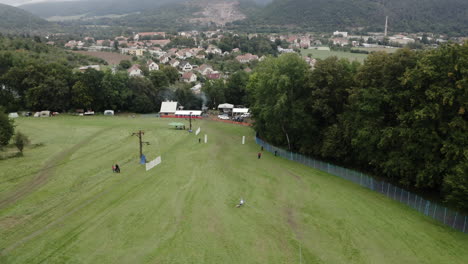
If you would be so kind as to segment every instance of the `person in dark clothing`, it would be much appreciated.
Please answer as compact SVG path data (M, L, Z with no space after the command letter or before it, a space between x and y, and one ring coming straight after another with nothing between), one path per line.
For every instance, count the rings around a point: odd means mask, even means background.
M115 167L115 171L116 173L120 173L120 168L118 164L116 164Z
M264 149L263 145L262 147L261 145L261 151L265 150Z
M260 159L262 154L260 151L258 154L258 159Z
M201 138L198 139L199 143L201 143Z
M277 156L277 150L274 151L274 156Z

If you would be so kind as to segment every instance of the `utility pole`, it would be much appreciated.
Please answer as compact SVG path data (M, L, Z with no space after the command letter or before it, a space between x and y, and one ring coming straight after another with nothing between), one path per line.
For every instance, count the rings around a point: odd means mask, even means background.
M388 16L386 16L385 19L385 23L384 36L387 37L387 33L388 23Z
M138 132L134 133L132 133L132 136L136 136L135 135L139 138L139 145L140 155L140 159L143 155L143 150L142 152L143 143L147 145L149 145L149 142L143 142L142 139L143 134L144 136L144 131L140 130Z
M189 120L190 126L189 131L193 130L192 129L192 112L190 112Z

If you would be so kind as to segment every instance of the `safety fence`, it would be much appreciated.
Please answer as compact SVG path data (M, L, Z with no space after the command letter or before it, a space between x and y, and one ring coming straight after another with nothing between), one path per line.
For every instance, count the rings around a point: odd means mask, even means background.
M255 142L266 150L279 156L331 174L353 182L367 188L385 195L390 198L405 204L421 213L434 219L446 225L468 234L468 217L439 204L425 199L419 196L385 181L379 180L360 172L335 165L308 157L297 153L290 152L281 148L273 146L257 137Z

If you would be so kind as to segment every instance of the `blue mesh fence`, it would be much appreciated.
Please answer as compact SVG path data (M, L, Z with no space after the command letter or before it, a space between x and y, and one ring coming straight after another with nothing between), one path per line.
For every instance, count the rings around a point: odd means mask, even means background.
M273 146L257 137L255 142L260 145L269 152L274 153L281 157L304 164L305 165L331 174L353 182L372 190L380 193L394 200L401 202L425 215L430 217L446 225L468 234L468 217L434 202L425 199L417 195L381 180L376 179L360 172L338 166L295 153Z

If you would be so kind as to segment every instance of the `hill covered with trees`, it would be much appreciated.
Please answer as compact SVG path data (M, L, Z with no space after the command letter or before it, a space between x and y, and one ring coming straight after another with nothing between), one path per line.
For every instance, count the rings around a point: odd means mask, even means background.
M0 32L13 33L21 33L33 31L40 30L49 25L49 22L30 13L24 10L14 7L8 5L0 4Z
M239 28L259 28L259 30L275 30L298 29L321 32L326 31L330 32L336 30L347 30L384 31L385 16L389 16L389 30L396 32L432 32L462 35L468 34L468 2L464 0L449 0L445 1L429 0L275 0L263 8L258 8L255 13L250 14L248 19L234 23Z

